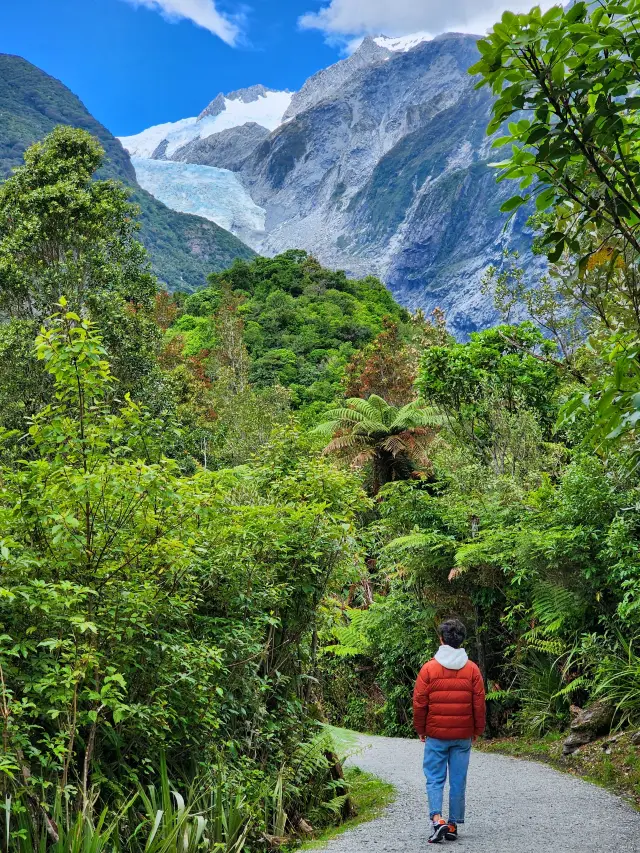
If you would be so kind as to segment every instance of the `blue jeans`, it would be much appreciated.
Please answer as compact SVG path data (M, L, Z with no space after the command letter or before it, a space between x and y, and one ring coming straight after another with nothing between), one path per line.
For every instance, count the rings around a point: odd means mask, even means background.
M448 819L457 824L463 824L465 817L465 799L467 776L472 744L471 739L453 740L440 740L428 737L425 746L423 767L427 782L427 791L431 820L437 814L442 814L444 786L449 772L450 794Z

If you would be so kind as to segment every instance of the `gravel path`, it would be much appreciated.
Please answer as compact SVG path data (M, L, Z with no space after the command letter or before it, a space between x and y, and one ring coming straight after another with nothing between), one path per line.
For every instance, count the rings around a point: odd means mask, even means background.
M561 853L640 853L640 815L619 798L593 785L540 764L473 751L467 796L467 822L458 842L447 842L432 849L457 848L475 853L537 853L549 847ZM352 757L349 762L394 784L397 790L397 799L380 818L347 831L323 846L327 853L426 853L428 832L428 811L422 767L422 746L419 741L376 737L361 737L362 751Z

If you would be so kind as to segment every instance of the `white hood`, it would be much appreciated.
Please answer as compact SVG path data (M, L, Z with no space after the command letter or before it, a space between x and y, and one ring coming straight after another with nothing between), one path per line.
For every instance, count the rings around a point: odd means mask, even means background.
M460 670L465 666L469 659L464 648L456 649L447 645L441 645L435 656L435 660L447 669L456 670Z

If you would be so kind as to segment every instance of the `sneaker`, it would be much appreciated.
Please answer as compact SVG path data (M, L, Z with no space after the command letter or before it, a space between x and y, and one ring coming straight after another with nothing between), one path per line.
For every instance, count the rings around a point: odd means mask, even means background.
M444 839L450 826L443 820L441 820L432 824L432 832L427 842L431 844L437 843L441 843Z
M456 823L449 821L447 828L447 831L445 836L447 840L458 840L458 828Z

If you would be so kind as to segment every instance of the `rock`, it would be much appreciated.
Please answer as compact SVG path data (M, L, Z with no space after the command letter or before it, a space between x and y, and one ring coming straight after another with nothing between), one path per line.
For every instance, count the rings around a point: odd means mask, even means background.
M572 732L588 732L596 736L607 732L610 728L613 720L614 710L610 704L602 701L598 701L593 703L588 707L580 711L574 718L571 723L571 728Z
M583 710L573 706L571 710L572 718L569 735L564 743L563 750L564 755L572 754L581 746L591 742L610 729L614 714L613 706L599 700Z
M238 171L246 160L269 135L268 129L254 122L250 122L238 127L229 128L200 139L192 140L182 146L173 154L172 159L181 162L211 166ZM166 144L163 152L154 151L154 158L158 159L155 154L166 152Z
M569 735L564 742L563 749L563 755L570 755L577 751L581 747L591 742L592 738L589 732L576 732Z
M638 731L633 734L630 739L632 744L638 746L640 746L640 731Z

